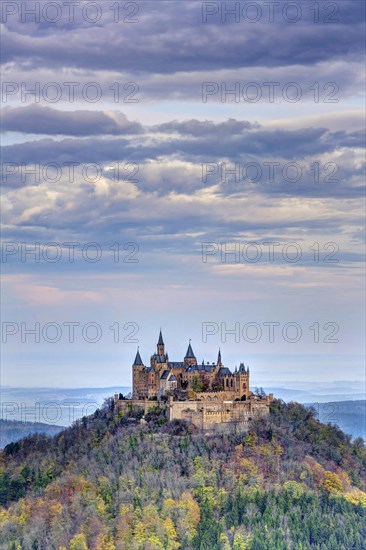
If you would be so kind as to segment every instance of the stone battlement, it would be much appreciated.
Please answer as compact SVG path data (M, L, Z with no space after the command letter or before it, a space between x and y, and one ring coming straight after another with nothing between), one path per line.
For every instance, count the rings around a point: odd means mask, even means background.
M172 397L163 405L166 405L166 415L168 420L184 420L191 423L197 427L206 430L213 429L216 424L240 423L245 426L253 419L265 416L269 414L269 406L273 398L272 394L266 398L252 398L247 401L224 400L217 398L211 401L207 400L198 400L174 401ZM162 405L159 402L150 400L120 400L117 393L115 396L115 408L125 413L138 410L143 411L144 415L148 413L149 409L157 405Z

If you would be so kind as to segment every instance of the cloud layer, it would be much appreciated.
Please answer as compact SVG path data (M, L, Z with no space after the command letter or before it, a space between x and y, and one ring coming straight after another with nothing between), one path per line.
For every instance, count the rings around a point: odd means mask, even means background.
M363 295L362 266L364 175L364 3L348 0L333 3L277 2L271 19L266 2L217 3L190 1L118 2L119 11L99 2L100 20L93 22L94 10L80 1L71 19L62 2L59 20L53 23L54 7L36 17L24 13L37 3L30 1L4 4L2 16L3 122L2 170L3 234L9 254L4 265L8 297L5 313L16 322L84 317L86 321L102 319L107 325L117 318L139 322L142 338L152 338L157 325L174 327L173 342L181 332L200 340L202 322L295 320L307 328L316 321L343 323L342 341L331 349L322 341L316 350L301 342L283 367L283 377L291 368L294 353L315 355L306 376L315 378L320 354L360 354L364 319L360 306ZM58 263L21 254L22 246L42 246L53 241L65 254ZM102 250L102 259L94 264L79 255L84 244L93 242ZM131 252L126 243L136 243L138 263L114 262L117 242L125 257ZM283 258L288 242L301 247L301 258L295 262ZM244 254L255 244L264 253L257 263ZM77 242L75 263L65 257L68 242ZM120 350L122 363L128 366L133 347L127 345ZM87 363L90 352L81 345L74 357ZM42 344L32 355L33 365L48 351ZM226 6L239 5L238 19L223 12ZM18 352L16 339L9 349L9 365ZM263 342L258 352L271 355L274 349ZM288 345L281 342L275 353L289 354ZM277 243L272 260L268 255L268 243ZM203 261L204 242L213 253ZM75 367L72 356L64 372ZM239 350L230 343L230 354Z

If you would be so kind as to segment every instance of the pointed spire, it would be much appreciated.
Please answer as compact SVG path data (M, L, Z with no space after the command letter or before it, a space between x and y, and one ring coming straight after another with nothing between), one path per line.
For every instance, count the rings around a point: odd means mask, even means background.
M191 358L195 358L195 356L193 350L191 346L191 340L190 338L188 348L185 357L185 359Z
M134 361L133 366L142 365L143 367L143 363L139 352L139 348L138 346L136 356Z
M223 364L222 363L221 355L221 351L219 347L219 349L217 363L219 365Z
M158 345L164 345L163 337L162 336L162 332L160 328L160 331L158 341Z

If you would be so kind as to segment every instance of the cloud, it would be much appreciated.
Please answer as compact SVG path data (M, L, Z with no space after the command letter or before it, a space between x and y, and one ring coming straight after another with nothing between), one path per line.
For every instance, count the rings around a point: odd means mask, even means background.
M49 318L104 320L106 327L131 319L144 328L142 343L153 328L150 319L173 326L178 346L184 333L200 335L202 321L299 320L306 331L317 319L322 326L328 321L349 324L342 342L331 354L354 352L362 338L362 250L363 226L364 118L361 114L364 85L364 7L361 1L319 3L319 23L316 19L317 3L297 2L303 17L295 24L282 17L287 5L293 15L294 3L280 0L273 24L265 17L266 3L257 1L264 16L256 23L230 16L223 22L220 11L203 24L201 1L173 1L165 2L138 2L137 24L124 22L126 2L119 2L121 19L116 24L110 2L100 2L103 17L94 25L80 15L85 2L76 7L74 22L21 21L21 11L35 2L18 2L19 15L8 17L3 26L3 81L19 87L4 98L2 163L8 163L3 188L3 240L17 244L80 242L74 264L63 258L59 263L23 261L18 253L3 264L10 301L8 319L36 321ZM263 247L263 263L224 261L219 247L256 242ZM284 263L281 251L284 243L296 241L304 252L298 264ZM84 350L78 354L62 345L62 352L74 371L94 358ZM88 242L98 243L103 251L102 260L93 264L80 257L81 247ZM252 103L243 97L242 88L251 81L261 86L262 98ZM137 242L139 263L124 263L124 243ZM289 163L297 163L303 172L299 181L287 181L282 168ZM118 362L131 359L129 348L120 358L120 346L112 350L108 341L99 360L118 355ZM301 88L301 99L292 104L283 92L291 81ZM203 242L214 242L218 251L206 264L202 261ZM93 82L101 89L100 101L89 101L84 88ZM203 82L217 83L217 92L202 102ZM255 182L243 166L258 163L263 175ZM272 263L265 260L268 242L281 243ZM56 101L46 95L49 82L63 92ZM268 182L265 163L278 163L273 180ZM116 264L111 248L119 242L122 260ZM269 102L267 82L276 84L275 101ZM224 92L237 86L240 90L238 103ZM257 349L274 357L273 347L260 342ZM136 103L128 103L129 83L134 83ZM324 261L334 248L340 262L334 264ZM204 163L210 163L215 173L202 178ZM229 171L239 166L239 178L233 172L222 178L223 162ZM23 174L40 164L40 178ZM19 356L9 354L9 365L16 371ZM95 170L85 173L85 166L98 164L100 172L94 179ZM314 351L330 353L328 344L316 344ZM299 357L295 353L284 368L292 369ZM296 352L309 353L308 341L296 348ZM45 347L40 345L33 364L38 364ZM49 162L62 168L58 178L55 167L42 171ZM334 8L337 22L325 20ZM75 96L70 97L68 83L75 85ZM75 162L72 178L66 165ZM244 9L248 2L230 2ZM217 2L218 10L225 9L225 3ZM116 176L116 163L122 171ZM319 371L318 358L313 370ZM318 249L319 261L313 258Z
M202 4L194 1L164 3L164 17L159 9L150 2L139 3L138 24L114 23L112 12L105 11L96 26L78 17L73 23L65 24L65 20L52 25L43 23L24 25L15 17L8 19L3 31L4 63L12 62L35 67L81 67L94 70L101 69L142 72L169 73L181 71L218 70L222 68L235 68L255 66L282 66L296 63L308 65L327 60L331 61L346 55L351 58L361 57L363 50L363 31L364 12L362 2L344 1L338 5L337 22L328 22L322 13L318 23L314 21L314 14L302 4L302 16L298 23L290 23L280 14L273 23L268 23L268 15L264 15L257 23L242 22L237 24L229 17L226 23L222 23L220 14L206 23L202 23ZM144 36L144 40L136 41L137 35ZM287 3L280 1L280 11Z
M330 130L324 127L303 127L287 128L248 122L231 118L222 122L192 119L181 122L175 120L154 126L142 126L128 120L121 112L114 118L123 126L139 130L137 134L123 137L106 135L87 135L82 138L76 136L59 139L49 137L7 145L2 148L4 187L11 189L44 183L57 193L58 200L66 196L67 190L75 185L92 196L103 196L110 199L121 189L130 197L137 197L140 193L167 196L174 194L183 196L205 191L212 200L220 196L261 195L266 196L333 197L344 198L361 197L363 193L362 181L364 166L364 133L360 130ZM101 112L92 113L84 129L85 119L76 112L70 118L66 112L64 124L85 133L92 121L100 116L104 123L106 116ZM57 132L58 121L62 114L53 109L46 109L50 134ZM7 115L18 109L5 109ZM103 124L99 128L102 134ZM36 107L43 112L44 108Z
M106 112L91 110L62 111L48 107L42 107L36 104L33 104L26 107L16 107L18 108L4 107L2 114L2 129L6 132L15 132L50 135L66 135L80 137L98 135L113 135L134 134L140 132L141 128L140 124L130 122L124 114L120 112Z
M230 119L225 123L202 122L192 120L184 123L174 122L151 128L151 136L143 137L138 141L124 138L101 138L89 137L80 140L69 138L57 140L47 138L4 146L2 150L4 162L22 163L35 162L106 162L127 158L131 161L138 162L170 156L188 161L208 161L223 158L230 158L234 161L247 155L269 155L292 159L303 158L308 155L321 154L345 147L364 147L364 134L360 131L351 132L339 131L330 132L326 128L268 129L242 121ZM167 141L153 131L175 133ZM145 134L150 130L145 126Z

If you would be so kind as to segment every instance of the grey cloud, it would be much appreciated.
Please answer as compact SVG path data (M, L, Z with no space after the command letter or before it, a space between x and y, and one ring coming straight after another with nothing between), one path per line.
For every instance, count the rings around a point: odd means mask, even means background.
M198 137L212 138L214 136L223 135L227 137L230 135L239 135L247 130L261 127L258 123L253 124L247 121L241 121L231 118L224 122L217 123L208 120L202 121L193 119L181 122L177 121L173 121L155 126L150 130L166 133L177 133L181 135L188 135Z
M363 29L364 11L362 2L337 2L340 9L339 23L314 22L310 20L313 15L310 10L304 10L307 16L297 24L291 24L280 19L280 23L270 24L265 20L252 24L244 23L240 25L229 22L223 25L219 19L206 24L201 22L202 4L198 2L140 2L139 24L116 24L110 21L110 17L100 22L97 27L83 23L78 26L28 26L10 21L3 36L4 55L3 62L16 62L24 66L51 67L72 67L124 71L167 73L179 71L218 70L222 68L235 68L260 65L268 67L298 64L308 65L345 56L351 59L361 59L364 47L364 33Z
M90 110L60 111L49 107L43 107L33 104L26 107L4 107L2 114L2 127L3 131L10 131L36 134L57 135L69 135L78 137L98 135L114 135L133 134L141 131L141 125L135 122L130 122L124 114L120 112L116 112L113 114L100 111Z
M212 125L210 135L207 135L207 125L195 125L196 136L165 140L153 139L140 140L138 144L123 138L91 138L79 139L67 138L57 141L49 138L4 146L2 152L4 162L24 163L37 162L106 162L122 159L139 162L171 155L190 162L218 161L226 157L234 160L241 159L247 155L270 155L291 159L302 158L307 155L320 154L333 151L338 147L363 146L362 132L329 132L324 128L307 128L292 130L270 130L250 128L246 130L244 122L242 132L238 134L231 133L231 123L226 126L219 123L216 133L216 125ZM201 128L203 136L198 133Z
M117 159L123 158L130 148L130 144L128 140L119 138L115 140L90 138L82 139L76 139L68 138L58 141L48 138L44 138L36 141L31 141L20 144L16 144L3 147L3 162L12 162L17 164L26 163L46 163L53 162L57 163L72 162L86 163L89 162L106 162Z
M127 72L100 70L94 70L92 80L99 85L103 100L109 103L111 109L116 110L115 93L110 85L120 83L120 98L128 100L132 88L125 90L122 86L131 81L140 87L135 89L134 99L138 99L140 104L145 106L154 101L165 101L169 99L176 101L191 100L202 103L202 90L205 82L215 82L218 86L217 91L208 97L208 104L202 104L202 113L214 103L221 103L220 85L225 90L235 89L235 84L239 85L239 102L236 107L238 113L249 112L248 109L256 109L261 105L269 104L269 83L276 83L274 93L274 103L285 104L287 83L293 82L297 83L301 98L298 104L288 105L293 109L304 103L314 103L315 97L314 82L319 84L319 102L325 102L335 97L340 103L350 97L356 97L360 90L364 90L364 60L353 61L345 55L344 58L310 65L290 64L281 66L263 67L263 66L217 69L198 70L194 67L188 72L157 73L140 72L133 68ZM23 85L30 90L40 85L40 98L46 105L50 105L47 99L47 85L50 81L59 83L60 89L60 101L67 111L70 93L64 82L75 82L72 99L85 105L89 110L97 106L86 102L83 92L84 88L91 80L91 72L86 69L63 68L61 74L57 67L44 68L40 67L31 69L14 65L4 68L3 81ZM262 95L258 103L251 104L245 101L244 85L255 82L260 87ZM10 93L3 99L7 102L18 101L21 96L19 92L13 95ZM224 100L228 103L233 100L233 96L228 95ZM328 86L328 83L334 83L339 89Z

